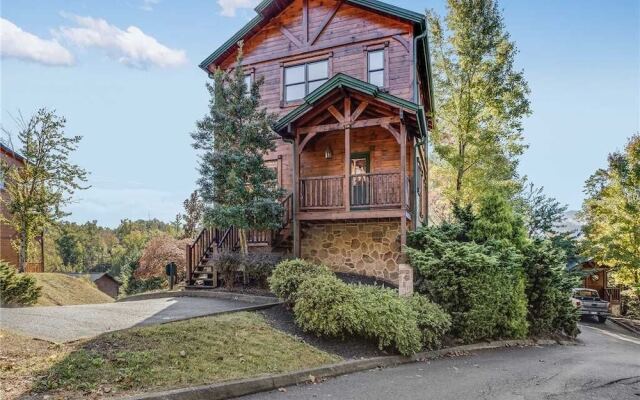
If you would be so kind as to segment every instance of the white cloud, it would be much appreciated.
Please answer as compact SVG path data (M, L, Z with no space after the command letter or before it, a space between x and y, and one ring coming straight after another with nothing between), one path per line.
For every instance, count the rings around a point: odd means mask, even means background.
M143 0L143 2L139 9L141 9L145 11L152 11L154 6L161 2L159 1L161 0Z
M43 39L31 33L26 32L11 22L3 18L0 18L0 54L4 57L8 57L15 58L47 65L57 65L68 66L73 64L74 60L73 56L70 52L54 39L49 40Z
M236 17L236 9L253 9L261 0L218 0L218 3L221 8L221 15L231 17Z
M110 57L125 65L137 68L146 68L153 65L164 68L181 66L188 61L184 50L170 48L160 43L153 37L146 34L139 28L135 26L129 26L125 31L114 25L109 24L106 20L102 19L63 14L63 16L74 21L78 25L74 27L60 27L57 33L62 37L78 46L85 48L94 47L104 49Z

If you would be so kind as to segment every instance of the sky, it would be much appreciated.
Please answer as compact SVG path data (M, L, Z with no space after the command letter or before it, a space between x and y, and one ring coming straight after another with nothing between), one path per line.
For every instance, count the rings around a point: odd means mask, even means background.
M183 200L196 188L197 158L189 135L196 121L207 112L208 94L204 86L208 76L196 66L253 17L256 0L47 0L1 0L0 5L0 53L0 122L3 128L17 132L14 118L20 113L27 117L41 107L53 109L67 118L66 133L84 137L72 160L90 172L90 189L78 193L69 209L71 221L97 220L100 225L117 226L121 219L158 218L170 222L181 209ZM607 153L622 149L628 137L640 130L640 0L536 0L501 0L505 24L519 50L516 67L523 69L531 89L532 115L526 119L524 134L529 147L519 166L519 173L574 210L581 208L583 183L592 172L606 165ZM444 15L444 0L385 0L420 13L429 7Z

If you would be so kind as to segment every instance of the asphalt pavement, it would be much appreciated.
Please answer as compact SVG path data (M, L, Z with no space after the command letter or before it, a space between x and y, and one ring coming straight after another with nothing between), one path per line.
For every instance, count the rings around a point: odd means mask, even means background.
M547 399L580 400L640 400L640 338L632 335L612 323L601 324L585 322L581 324L580 344L567 346L547 346L488 350L461 356L405 365L394 368L373 370L330 379L321 383L290 387L282 390L243 397L243 400L330 399L349 400L420 400L430 399L445 400L483 399L500 400L524 399L529 400Z

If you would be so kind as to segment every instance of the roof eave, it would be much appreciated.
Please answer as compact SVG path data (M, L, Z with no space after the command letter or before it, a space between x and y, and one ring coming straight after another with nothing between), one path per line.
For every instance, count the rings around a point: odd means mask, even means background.
M268 8L277 0L263 0L255 9L257 15L246 25L200 63L199 67L209 74L208 67L235 44L260 23L264 21L268 14ZM399 18L410 22L422 29L425 29L424 15L416 12L399 7L376 0L346 0L346 2L365 8Z
M358 91L389 104L415 113L417 118L420 131L423 136L426 136L427 129L425 113L423 107L407 100L399 98L382 91L376 86L347 75L339 73L326 82L316 90L305 97L302 104L276 122L273 128L280 135L285 136L282 131L312 108L319 101L336 89L346 88Z

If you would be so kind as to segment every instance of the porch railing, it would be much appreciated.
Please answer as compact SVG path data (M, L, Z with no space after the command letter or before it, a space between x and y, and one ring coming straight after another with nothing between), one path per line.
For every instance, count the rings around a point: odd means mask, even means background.
M349 190L350 206L355 209L362 208L400 208L402 201L402 191L404 186L407 210L411 207L411 177L406 178L405 185L401 185L401 172L384 172L382 173L368 173L349 176ZM344 176L320 176L300 178L300 210L327 210L345 208L343 192Z
M621 289L617 287L610 287L605 289L605 300L611 302L609 303L618 304L621 302Z
M343 184L344 176L319 176L321 177L300 178L300 208L304 210L323 209L334 209L344 207L343 194Z
M401 174L396 172L388 173L372 173L352 175L350 187L351 193L351 207L368 207L372 208L381 207L399 207L401 204L401 195L402 191L401 182Z

